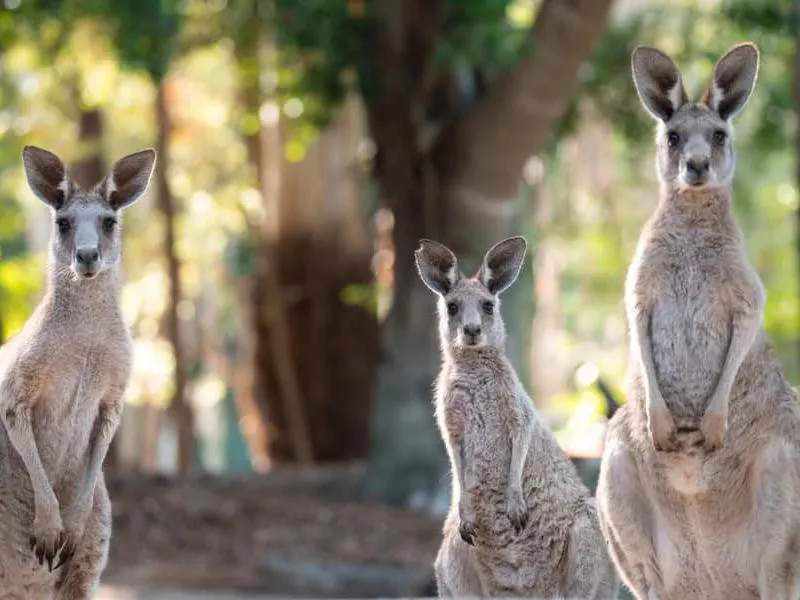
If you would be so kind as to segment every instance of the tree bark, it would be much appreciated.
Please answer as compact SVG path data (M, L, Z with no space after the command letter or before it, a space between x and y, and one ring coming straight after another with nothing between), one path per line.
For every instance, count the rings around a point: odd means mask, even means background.
M294 165L283 158L283 117L263 119L265 101L280 109L275 93L262 89L257 74L275 68L271 50L261 28L253 26L266 16L254 11L236 37L242 84L242 103L247 115L262 115L258 129L247 135L248 153L264 203L264 218L255 228L257 256L253 287L255 397L264 426L269 464L327 462L366 458L369 448L369 419L376 358L377 322L363 307L343 303L342 290L350 284L369 284L371 249L361 202L360 175L356 166L356 153L360 135L358 115L351 101L345 104L341 117L310 146L303 161Z
M167 307L164 321L167 337L172 350L174 362L173 381L173 394L170 404L170 411L176 428L178 439L177 465L180 472L186 472L194 466L194 427L192 411L186 396L187 371L184 349L182 342L179 308L182 297L181 272L180 260L177 254L175 214L175 205L168 180L171 125L169 115L169 108L166 96L166 82L162 81L157 87L155 106L157 133L156 149L157 161L155 176L156 206L162 217L163 225L163 251L166 264L169 285Z
M447 243L463 261L464 273L474 272L484 251L497 240L520 231L517 193L522 167L528 158L542 151L552 129L560 117L579 70L601 32L612 0L544 0L531 30L531 53L489 85L483 97L472 103L469 111L454 105L445 128L428 150L418 141L425 138L419 115L425 113L434 50L441 7L435 0L381 0L376 4L382 22L371 49L383 87L369 108L369 125L378 150L376 172L386 205L394 212L395 277L394 300L382 333L382 360L379 370L371 463L368 480L369 490L387 500L443 509L442 502L448 496L447 463L432 416L431 387L439 363L433 298L419 280L412 257L420 237L430 237ZM514 313L514 299L518 292L512 289L503 307L506 320ZM509 347L519 350L518 327L509 327ZM511 358L521 366L518 355Z

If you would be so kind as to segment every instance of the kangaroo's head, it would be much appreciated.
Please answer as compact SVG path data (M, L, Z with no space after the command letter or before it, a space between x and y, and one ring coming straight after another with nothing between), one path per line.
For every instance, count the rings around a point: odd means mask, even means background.
M500 313L499 295L515 282L518 276L526 254L526 243L523 237L513 237L498 243L488 250L476 275L470 278L464 276L459 270L456 257L451 250L442 244L429 240L421 240L420 246L415 252L416 264L422 281L438 296L439 326L441 341L445 348L460 348L503 347L505 342L505 329Z
M28 183L33 193L52 209L53 223L50 251L54 267L61 273L69 273L76 279L92 279L119 262L121 238L120 223L122 210L137 200L147 187L155 162L155 151L144 150L125 157L114 164L110 174L90 191L81 190L71 179L62 161L52 152L32 146L26 146L23 151L23 163Z
M691 191L730 186L733 176L735 161L731 120L745 105L754 87L759 65L759 55L756 45L744 43L731 48L715 65L709 85L698 102L689 101L678 69L667 55L655 48L637 47L632 54L632 70L634 83L642 104L658 122L657 135L657 169L659 177L669 191Z

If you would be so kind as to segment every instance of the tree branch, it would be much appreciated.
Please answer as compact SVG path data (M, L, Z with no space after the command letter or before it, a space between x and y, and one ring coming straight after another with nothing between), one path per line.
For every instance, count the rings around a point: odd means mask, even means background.
M487 198L502 200L513 197L518 184L522 167L527 159L541 151L566 106L568 97L580 70L603 30L612 0L544 0L531 31L531 54L499 77L491 86L485 99L455 125L437 149L437 160L441 166L445 184L463 186Z

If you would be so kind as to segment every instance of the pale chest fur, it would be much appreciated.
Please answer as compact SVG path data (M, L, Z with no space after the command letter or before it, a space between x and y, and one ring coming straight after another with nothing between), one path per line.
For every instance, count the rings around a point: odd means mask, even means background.
M510 458L510 435L512 430L530 417L531 408L525 406L519 391L519 384L513 372L503 364L490 361L475 360L465 364L461 363L445 364L437 381L437 420L443 435L452 445L463 445L465 453L473 458L477 476L483 481L507 477L504 469L497 470L497 464L506 464Z
M115 311L89 322L54 322L34 316L20 335L6 350L8 354L0 363L0 379L26 373L21 383L24 390L23 402L31 407L33 432L42 464L57 495L69 495L74 491L63 486L77 486L82 479L74 476L85 468L90 440L101 402L110 398L115 402L120 402L117 391L125 389L130 374L132 359L131 340L121 316ZM4 456L5 460L15 461L19 458L12 453Z
M732 221L724 220L710 225L687 228L678 227L658 215L644 231L626 282L626 302L631 322L631 308L639 303L651 306L650 329L653 356L659 388L671 412L681 426L693 427L701 416L720 376L730 340L732 320L737 311L756 311L763 301L763 288L757 275L747 258L740 233ZM636 372L640 368L638 360L631 360L630 365Z

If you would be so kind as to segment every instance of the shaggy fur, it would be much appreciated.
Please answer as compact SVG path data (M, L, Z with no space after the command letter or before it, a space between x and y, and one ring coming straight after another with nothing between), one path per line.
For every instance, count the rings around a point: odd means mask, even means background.
M631 339L627 402L611 421L597 492L601 523L619 571L639 600L682 600L688 598L731 600L793 600L797 598L800 561L800 474L797 469L800 416L797 401L772 354L762 326L764 289L746 254L743 237L732 213L731 193L734 159L730 118L743 108L755 83L759 53L751 43L736 46L717 63L708 90L698 104L687 100L677 68L665 54L650 48L637 48L632 57L634 80L645 107L658 119L657 165L662 188L659 206L643 231L626 282L625 299Z
M453 478L453 504L444 526L444 537L435 565L440 596L525 596L541 598L561 597L611 599L616 595L617 579L599 528L594 502L569 460L535 410L505 354L505 330L499 311L499 294L515 281L525 256L525 241L521 238L510 238L490 248L477 275L469 279L460 274L454 254L440 243L424 240L415 255L422 280L439 296L439 320L443 362L436 386L436 418L451 461Z
M5 600L87 600L93 596L106 561L111 530L111 509L101 467L121 416L123 395L131 367L131 343L119 306L120 280L120 210L134 201L146 189L156 156L149 149L118 161L109 177L90 193L78 189L70 180L61 160L49 151L27 146L22 155L30 189L51 207L54 221L50 247L46 295L20 333L0 349L0 596Z

